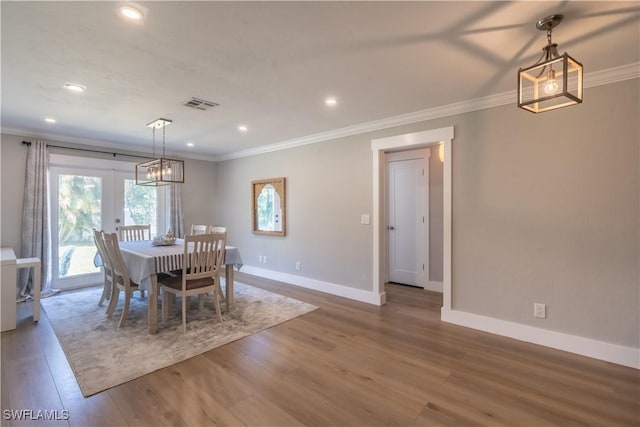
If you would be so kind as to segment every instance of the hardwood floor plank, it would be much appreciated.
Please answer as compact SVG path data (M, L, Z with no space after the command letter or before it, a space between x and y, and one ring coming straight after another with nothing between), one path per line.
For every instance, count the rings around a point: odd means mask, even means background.
M69 426L69 422L63 418L62 414L64 409L46 360L36 334L35 326L31 325L22 329L20 333L15 332L3 333L2 338L2 346L6 351L8 359L2 358L4 376L3 374L2 380L8 391L8 397L11 407L6 409L17 411L33 411L18 416L18 419L11 419L11 426L16 427L33 425L52 426ZM50 418L39 411L49 411L50 414L55 414Z
M261 427L270 427L274 426L283 427L291 427L304 426L301 422L294 418L284 411L270 402L264 400L253 396L249 396L231 407L230 409L246 426Z
M178 427L183 427L188 425L181 416L181 410L177 410L171 407L166 400L162 398L159 390L152 389L145 378L142 377L137 379L110 389L106 391L111 397L128 426L145 427L167 426Z
M202 393L209 396L226 408L231 406L250 395L252 391L251 385L246 383L242 379L218 365L204 355L200 355L166 368L172 375L179 377L190 387L193 393Z
M352 409L346 407L332 394L333 388L323 390L319 382L298 373L305 368L301 367L274 381L267 389L263 389L260 393L256 393L256 397L269 402L307 426L360 426L365 425L362 419L356 415Z
M180 413L182 418L188 426L194 427L205 426L244 426L243 422L231 412L226 409L218 400L206 393L201 393L191 387L176 370L162 369L154 374L144 376L141 380L142 385L157 392L164 400L173 412ZM205 371L202 375L208 375Z
M74 427L108 427L125 425L125 421L108 393L101 393L85 398L82 394L72 370L49 322L41 321L36 329L39 340L52 376L56 384L57 390L65 409L69 411L69 424ZM46 312L42 311L41 317L46 317Z
M89 426L198 426L202 425L247 426L445 426L453 425L566 426L581 425L640 426L640 371L439 321L442 294L398 285L386 285L387 304L381 308L274 281L237 273L236 280L316 305L320 309L85 399L81 394L70 367L45 314L37 327L29 321L26 308L16 331L1 333L2 409L68 409L71 419L54 425ZM3 420L2 425L12 427L30 424Z

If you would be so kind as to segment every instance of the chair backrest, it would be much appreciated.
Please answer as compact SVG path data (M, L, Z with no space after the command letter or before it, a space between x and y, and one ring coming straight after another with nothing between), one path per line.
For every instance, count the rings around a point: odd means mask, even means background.
M107 255L110 261L114 280L128 288L131 283L128 269L120 251L118 237L115 233L103 233L104 244Z
M192 225L190 234L193 235L205 234L209 232L209 226L207 225Z
M118 236L121 241L149 240L151 240L151 224L145 225L137 225L121 226L117 227L118 232Z
M183 291L186 290L186 282L190 280L194 280L206 278L213 278L219 274L222 268L224 261L226 242L226 232L220 233L211 233L196 235L187 235L184 239L184 252L182 281Z
M226 227L218 226L210 226L208 232L211 233L226 233L227 230Z
M94 237L94 242L97 248L99 254L102 260L102 264L106 272L107 272L109 275L112 269L110 260L107 254L103 235L103 231L94 229L93 231Z

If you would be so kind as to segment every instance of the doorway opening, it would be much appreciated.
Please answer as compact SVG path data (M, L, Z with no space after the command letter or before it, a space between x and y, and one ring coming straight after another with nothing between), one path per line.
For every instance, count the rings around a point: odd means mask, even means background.
M59 289L68 289L89 286L101 281L100 268L95 265L94 260L96 250L93 238L93 229L115 232L116 225L152 224L152 236L165 227L165 209L160 209L164 204L164 191L156 187L145 187L135 185L132 163L52 154L49 172L51 187L51 274L52 286Z
M373 235L373 293L378 295L380 306L386 302L386 295L384 289L384 285L388 276L387 259L387 227L386 209L387 205L386 194L386 173L385 160L388 153L413 149L436 147L441 143L443 148L442 201L442 276L443 310L451 310L451 211L452 189L451 183L452 161L452 142L455 130L452 126L425 131L405 134L384 138L372 140L371 145L373 153Z

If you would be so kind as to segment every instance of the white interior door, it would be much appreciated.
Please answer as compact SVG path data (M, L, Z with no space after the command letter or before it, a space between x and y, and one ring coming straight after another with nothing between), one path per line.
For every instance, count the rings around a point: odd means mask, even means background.
M52 287L62 289L67 289L85 286L102 282L101 270L93 264L96 250L93 238L93 229L100 229L114 233L118 225L141 224L152 224L152 236L164 227L164 209L159 209L159 205L163 207L164 199L158 196L165 193L156 187L136 186L132 163L108 161L57 155L52 155L50 170L51 198Z
M388 281L415 286L423 287L427 285L428 271L429 224L428 213L428 159L431 152L427 149L387 154L387 198L388 204L387 215Z

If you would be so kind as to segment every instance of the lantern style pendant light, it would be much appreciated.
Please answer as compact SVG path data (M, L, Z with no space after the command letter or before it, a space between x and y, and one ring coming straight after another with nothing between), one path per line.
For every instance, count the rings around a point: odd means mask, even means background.
M135 172L137 185L154 186L166 185L176 183L184 183L184 162L181 160L165 158L165 140L166 126L172 123L172 120L160 118L147 124L147 127L151 127L153 132L153 160L137 164ZM162 129L163 133L163 142L162 157L155 159L155 137L156 129Z
M545 17L536 22L536 28L541 31L546 31L548 44L543 48L543 54L535 65L525 68L520 68L518 74L518 107L536 113L548 111L576 104L581 103L583 94L583 65L565 53L559 56L556 43L552 43L552 29L562 22L563 16L558 14Z

